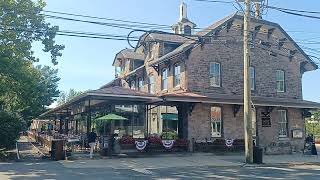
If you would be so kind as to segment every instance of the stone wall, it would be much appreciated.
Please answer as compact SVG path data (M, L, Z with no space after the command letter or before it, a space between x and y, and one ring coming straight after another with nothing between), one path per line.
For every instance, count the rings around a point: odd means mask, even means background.
M221 31L219 35L228 37L221 37L209 43L203 45L199 45L192 50L186 62L187 77L188 90L193 92L225 94L236 95L243 95L243 43L240 30L234 29L230 29L229 32ZM256 88L252 92L252 96L274 97L302 99L302 89L300 67L301 59L294 58L290 60L287 56L282 56L287 51L284 49L278 50L273 47L268 49L257 43L258 39L264 39L269 42L276 43L271 40L267 40L267 36L258 34L255 42L256 44L251 48L250 59L251 64L255 69ZM210 62L217 62L221 64L221 87L211 87L209 77L209 68ZM276 91L276 70L285 70L285 91L283 94ZM276 52L276 56L269 55L271 51ZM281 35L277 35L281 38Z
M262 127L261 113L266 111L266 107L257 107L256 112L256 116L259 140L260 147L264 148L265 153L272 154L290 153L295 151L300 152L303 148L305 136L304 128L304 122L301 111L300 109L292 108L286 108L287 112L288 126L288 137L282 138L278 136L279 125L278 124L278 117L277 110L281 108L274 108L271 113L271 127ZM188 119L188 138L202 141L206 139L209 140L211 139L210 112L211 104L207 104L197 103ZM222 110L222 120L223 124L222 137L220 138L244 139L243 112L243 108L241 107L237 114L234 117L233 109L233 105L211 105L214 106L221 106ZM292 130L297 128L303 130L303 138L297 139L292 138Z

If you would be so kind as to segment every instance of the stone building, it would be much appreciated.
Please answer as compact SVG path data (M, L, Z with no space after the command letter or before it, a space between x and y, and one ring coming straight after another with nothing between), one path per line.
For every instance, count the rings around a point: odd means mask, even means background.
M116 78L99 89L87 92L65 104L46 112L42 116L60 117L61 125L68 124L77 114L86 117L86 132L90 132L91 120L95 111L111 112L115 110L120 110L133 118L126 123L132 129L126 131L138 137L153 134L160 134L164 131L172 130L178 133L179 138L200 141L210 141L218 139L244 139L243 108L243 15L238 13L232 14L197 32L196 25L187 16L187 6L183 3L180 7L180 17L177 23L172 26L173 33L154 31L147 32L142 35L134 49L124 49L117 53L112 64L115 68ZM283 29L276 23L264 20L259 17L251 17L250 38L250 79L252 99L252 116L253 134L256 144L264 148L266 153L289 153L293 151L300 151L304 148L305 130L305 118L310 116L310 110L320 108L320 103L302 100L302 77L305 72L318 69L318 67ZM76 120L75 132L78 132L78 124ZM134 128L138 129L135 134Z
M191 139L193 138L197 141L219 138L244 139L243 111L243 15L238 13L227 16L204 29L194 34L195 24L187 18L187 6L183 3L180 8L180 17L178 22L172 26L174 33L149 32L142 35L135 49L124 49L116 55L113 64L116 68L116 78L112 84L154 94L163 99L165 106L159 105L148 111L147 132L152 133L161 133L163 127L166 120L162 118L171 114L172 120L176 120L177 124L171 126L178 129L179 137ZM303 100L302 93L302 76L307 71L316 70L318 67L283 29L276 23L267 21L260 18L251 17L250 40L250 76L252 99L252 108L253 130L254 137L260 146L265 148L266 152L271 152L282 150L299 151L303 148L305 135L305 123L304 118L308 116L310 109L319 108L320 104Z

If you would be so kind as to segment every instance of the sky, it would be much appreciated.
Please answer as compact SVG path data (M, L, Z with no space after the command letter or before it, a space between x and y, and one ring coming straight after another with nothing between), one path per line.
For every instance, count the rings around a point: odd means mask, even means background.
M58 76L61 78L59 86L60 91L67 91L72 88L81 91L98 88L114 79L114 68L112 64L115 54L124 48L131 48L126 41L104 40L61 36L57 36L55 41L59 44L64 44L66 48L62 51L63 55L59 60L59 64L55 66L51 63L50 55L42 51L43 48L40 43L35 43L33 47L35 54L40 60L39 64L49 65L59 70ZM182 0L75 0L46 0L47 4L45 10L71 13L126 20L171 25L177 22L179 17L179 6ZM285 14L269 9L263 19L278 23L284 28L295 41L308 40L320 41L320 19L312 19ZM193 0L184 0L188 7L188 18L200 27L205 27L226 16L233 13L237 10L230 4L200 2ZM84 31L99 33L126 35L131 31L99 25L61 20L47 19L53 25L58 25L61 30ZM303 76L303 96L305 100L320 102L320 70L306 72ZM269 5L279 7L312 11L319 11L320 4L319 0L278 0L269 0ZM305 46L319 50L318 56L320 56L320 44L303 44ZM313 52L308 51L307 54L313 53Z

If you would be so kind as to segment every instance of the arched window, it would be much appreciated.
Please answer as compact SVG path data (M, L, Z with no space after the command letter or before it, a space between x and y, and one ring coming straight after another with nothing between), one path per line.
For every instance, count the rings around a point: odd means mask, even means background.
M220 63L215 62L211 62L213 63L210 63L210 86L217 87L221 87L221 76Z
M166 90L168 87L168 69L166 68L165 67L162 71L162 75L161 88L162 90Z
M285 72L282 70L277 70L276 73L276 81L277 85L276 89L277 87L277 92L285 92Z
M174 79L173 86L175 87L179 85L180 85L181 76L180 78L181 70L179 62L178 64L177 62L174 66L174 72L173 70L174 75Z
M185 25L184 28L184 34L189 35L191 35L191 27L189 25Z
M154 76L152 75L149 76L148 87L148 92L152 94L156 93L154 91L154 87L155 83L154 80Z

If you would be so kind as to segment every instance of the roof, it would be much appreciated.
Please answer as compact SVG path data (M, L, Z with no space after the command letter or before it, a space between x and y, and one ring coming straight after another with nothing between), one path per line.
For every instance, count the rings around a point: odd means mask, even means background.
M166 60L166 59L171 57L177 54L183 53L194 46L197 42L198 38L194 38L196 39L193 41L189 39L188 40L190 41L186 42L174 50L151 63L150 65L157 64L155 63L160 63ZM226 17L209 26L201 31L197 32L196 35L197 36L204 36L208 34L215 29L216 29L224 24L234 16L236 14L232 14L232 15Z
M239 13L236 13L229 15L209 26L196 34L196 36L205 36L218 29L222 26L228 22L233 20L234 19L243 19L243 15ZM314 62L295 42L286 32L279 24L265 20L261 19L251 18L251 21L254 22L268 25L276 27L287 37L289 41L293 42L293 44L301 53L313 66L316 70L318 67ZM197 39L195 40L186 42L174 50L151 63L150 65L158 64L163 62L168 59L173 57L174 56L184 52L196 46L197 44Z
M88 100L115 100L119 102L126 102L139 103L137 102L148 103L162 101L161 99L152 94L145 92L137 91L130 89L118 86L114 86L112 87L104 88L95 90L91 90L84 93L78 96L77 96L68 102L64 104L50 110L40 115L40 117L44 117L53 113L58 113L62 111L65 113L69 113L64 111L70 107L75 104Z
M140 46L139 44L140 44L145 41L162 41L169 42L173 43L182 44L190 39L186 38L179 34L168 33L164 33L160 31L150 31L152 32L145 33L141 36L140 37L139 41L136 48Z
M114 66L118 66L120 65L118 59L129 59L144 60L144 54L138 53L133 50L135 49L131 49L125 48L127 49L124 49L117 53L114 60L112 65Z
M211 94L203 95L198 93L190 92L183 92L179 93L176 93L166 94L162 96L163 99L168 102L184 102L205 103L209 103L230 104L243 104L243 97L238 95L216 94ZM269 97L263 97L253 96L252 99L253 105L258 106L265 106L284 107L301 108L320 109L320 103L309 101L298 99L279 98Z
M114 86L120 86L120 81L121 83L120 79L121 80L118 76L118 78L116 78L106 84L105 84L98 89L101 89L106 88Z

